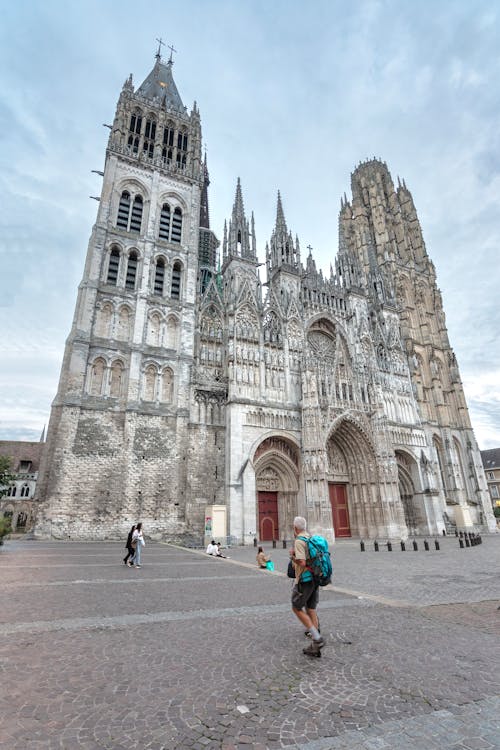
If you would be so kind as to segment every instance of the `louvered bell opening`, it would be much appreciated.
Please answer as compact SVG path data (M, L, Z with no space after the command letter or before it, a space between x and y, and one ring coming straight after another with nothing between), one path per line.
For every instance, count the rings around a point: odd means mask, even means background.
M170 208L168 204L164 204L161 211L160 219L159 238L169 241L170 223Z
M113 285L117 284L120 257L118 250L113 250L110 256L108 270L107 279L107 283Z
M172 272L171 295L172 299L179 299L180 295L181 273L181 269L179 265L175 264Z
M135 289L136 278L137 272L137 257L135 254L131 254L128 260L125 287L131 289Z
M155 271L154 292L157 295L162 296L163 294L164 283L165 271L165 267L163 259L159 259L157 263Z
M132 212L130 224L130 231L132 232L139 233L141 228L142 218L142 212L143 208L142 199L138 195L134 200L132 208Z
M125 192L121 196L118 210L117 227L127 229L128 227L128 221L130 209L130 195Z
M171 238L172 242L181 243L182 223L182 211L177 207L174 211L172 222L172 231Z

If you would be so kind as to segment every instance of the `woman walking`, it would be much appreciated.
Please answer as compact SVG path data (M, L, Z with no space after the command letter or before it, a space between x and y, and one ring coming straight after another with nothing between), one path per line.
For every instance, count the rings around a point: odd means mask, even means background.
M139 522L136 527L132 535L132 546L134 549L134 555L132 559L132 563L135 568L141 568L141 547L145 545L142 529L142 524L143 523Z
M129 531L126 543L127 554L123 560L124 564L131 567L131 563L128 559L133 557L135 551L132 546L132 541L133 533L136 527L134 524Z

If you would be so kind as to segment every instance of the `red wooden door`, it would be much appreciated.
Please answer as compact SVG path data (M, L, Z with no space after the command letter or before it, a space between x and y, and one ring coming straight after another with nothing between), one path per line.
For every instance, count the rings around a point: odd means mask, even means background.
M279 539L278 510L277 499L277 492L272 492L258 491L258 498L259 534L260 541L270 541Z
M347 501L347 496L346 485L341 484L329 483L329 492L332 511L332 516L335 534L336 537L350 537L351 535L349 516Z

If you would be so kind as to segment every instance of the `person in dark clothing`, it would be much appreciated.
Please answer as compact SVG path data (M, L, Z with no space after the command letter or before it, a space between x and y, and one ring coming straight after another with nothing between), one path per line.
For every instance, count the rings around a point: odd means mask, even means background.
M123 560L125 565L131 566L131 563L127 561L134 556L135 552L134 548L132 546L132 536L134 531L137 526L133 525L128 535L126 543L127 554Z

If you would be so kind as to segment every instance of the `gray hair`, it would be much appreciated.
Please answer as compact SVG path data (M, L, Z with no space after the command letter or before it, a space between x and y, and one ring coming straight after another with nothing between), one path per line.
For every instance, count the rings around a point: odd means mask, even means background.
M294 522L293 523L295 528L296 528L300 531L304 531L306 528L307 524L305 518L298 516L294 518Z

